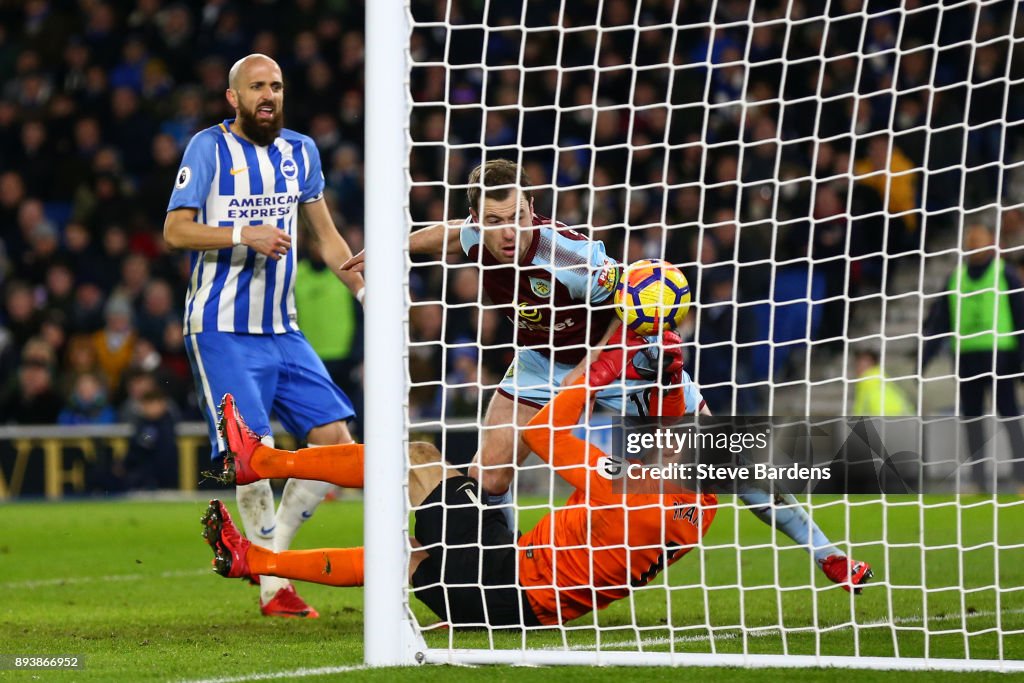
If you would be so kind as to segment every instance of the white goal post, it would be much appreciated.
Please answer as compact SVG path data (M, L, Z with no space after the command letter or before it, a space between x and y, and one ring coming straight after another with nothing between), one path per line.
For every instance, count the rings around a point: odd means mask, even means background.
M365 559L364 659L368 666L411 665L425 648L408 610L407 579L408 506L405 492L407 472L406 399L406 329L407 249L408 233L406 204L408 143L407 66L408 24L405 4L399 0L367 3L366 36L366 188L366 222L374 228L366 232L367 269L366 274L367 290L373 292L365 309L365 339L374 341L366 346L365 419L366 466L364 494L367 512L364 517Z
M409 233L439 221L466 218L467 171L484 160L511 159L530 173L536 211L604 243L615 262L665 258L688 276L695 302L683 327L687 365L716 415L847 416L902 398L915 416L967 414L960 382L967 360L928 339L950 339L968 304L954 300L946 329L934 328L934 314L978 252L999 248L997 263L1024 264L1024 19L1014 2L979 0L876 2L617 0L424 1L376 0L366 3L365 316L365 664L372 666L447 664L811 667L911 670L1024 671L1024 487L1009 489L1024 456L1011 450L1013 415L990 423L996 433L973 468L920 453L951 485L928 493L803 495L797 499L843 552L872 563L876 576L857 597L826 581L809 553L750 515L740 499L721 495L717 519L688 555L624 599L558 627L447 629L413 596L408 574L410 553L409 442L434 436L443 455L463 466L486 426L487 402L505 378L499 363L515 359L521 326L505 329L478 273L487 267L455 245L445 259L409 253ZM568 490L556 470L533 456L514 469L514 521L524 531L564 502ZM995 412L1000 380L1017 395L1023 368L998 365L999 345L984 383ZM917 425L923 440L962 442L959 426L925 420ZM580 428L587 443L607 445L607 415ZM1011 295L997 273L988 285L993 310ZM987 226L994 244L972 242L971 225ZM570 268L551 259L555 279ZM560 384L549 368L547 391Z

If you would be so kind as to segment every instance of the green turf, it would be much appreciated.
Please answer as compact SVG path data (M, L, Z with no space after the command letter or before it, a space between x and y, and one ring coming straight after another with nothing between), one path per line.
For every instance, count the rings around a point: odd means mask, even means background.
M603 648L634 649L638 637L648 650L690 652L812 653L921 656L928 649L932 657L999 657L1024 660L1024 507L1007 498L995 509L990 499L962 499L959 509L952 500L930 499L924 513L917 504L887 506L866 498L849 508L836 504L816 508L815 516L834 538L850 538L857 556L874 564L879 584L854 600L813 573L806 553L796 548L772 551L768 529L748 513L722 508L703 545L671 568L666 579L637 592L634 601L621 601L594 617L578 619L566 637L580 649L595 641L595 622L602 626ZM209 574L209 551L199 536L203 503L100 501L53 504L29 503L0 505L0 655L84 655L85 669L72 672L0 672L0 680L132 681L209 679L361 664L362 591L303 585L300 592L322 612L319 621L271 620L258 616L256 588ZM551 675L534 669L429 667L405 671L345 671L306 680L534 680ZM298 536L297 547L358 545L362 534L361 505L353 501L327 504ZM718 669L712 680L835 680L835 672ZM653 676L651 670L559 669L559 679L596 681ZM426 636L431 646L483 647L488 643L486 632L434 632ZM929 674L857 672L856 681L923 679ZM549 648L562 642L558 631L531 634L529 645ZM496 647L518 647L519 635L494 633ZM424 624L434 621L418 603L415 611ZM737 529L745 549L739 553L732 544ZM972 678L1007 680L1003 675L979 674ZM922 579L931 588L951 587L922 594ZM523 513L524 527L540 513ZM994 538L1002 548L995 563Z

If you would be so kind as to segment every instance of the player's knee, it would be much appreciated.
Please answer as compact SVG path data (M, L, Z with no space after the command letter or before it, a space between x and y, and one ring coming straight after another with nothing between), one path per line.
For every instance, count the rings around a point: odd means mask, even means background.
M440 452L433 444L426 442L414 442L410 444L409 453L410 463L413 465L424 465L432 463L438 463L442 460Z
M504 467L496 469L480 468L480 485L486 493L493 495L498 495L506 492L511 485L513 472L511 468Z
M309 431L307 435L307 442L311 444L325 445L351 443L353 441L345 423L340 421L336 421L331 423L314 428Z

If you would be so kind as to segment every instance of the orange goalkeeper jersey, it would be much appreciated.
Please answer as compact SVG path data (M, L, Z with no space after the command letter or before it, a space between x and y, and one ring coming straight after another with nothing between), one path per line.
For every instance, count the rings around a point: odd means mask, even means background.
M631 590L648 583L667 566L673 564L699 542L713 520L717 503L716 496L685 491L670 493L621 493L613 490L613 481L599 473L599 460L608 456L604 452L571 434L588 399L588 387L578 384L564 390L531 420L523 435L533 451L546 461L575 489L564 506L553 511L519 539L519 582L541 624L560 624L628 596ZM666 395L662 406L653 405L651 414L673 416L685 414L681 388Z

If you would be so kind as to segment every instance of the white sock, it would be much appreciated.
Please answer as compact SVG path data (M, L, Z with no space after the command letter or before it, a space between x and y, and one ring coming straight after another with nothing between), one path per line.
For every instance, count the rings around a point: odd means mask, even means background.
M323 499L334 487L330 483L311 480L289 479L284 489L281 502L278 508L275 520L276 528L273 541L275 553L288 549L300 526L311 517ZM319 446L316 444L307 444L311 449Z
M248 485L236 486L236 499L246 536L253 544L273 550L276 536L276 528L273 491L268 480L262 480ZM261 576L260 581L261 602L266 603L282 588L288 586L288 581L277 577Z

